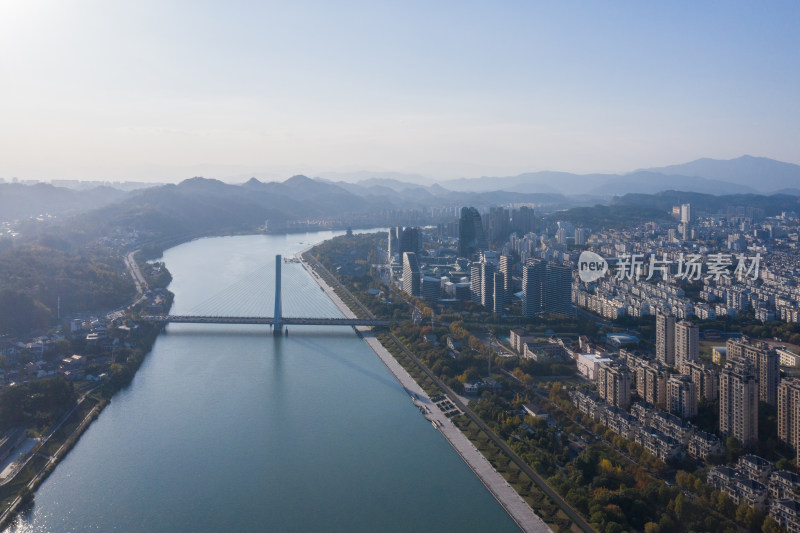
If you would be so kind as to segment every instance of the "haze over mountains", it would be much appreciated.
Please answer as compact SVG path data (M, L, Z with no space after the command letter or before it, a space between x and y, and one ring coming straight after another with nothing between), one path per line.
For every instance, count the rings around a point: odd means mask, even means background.
M44 183L39 183L32 185L25 185L17 183L0 183L0 221L13 220L43 214L55 214L74 213L120 201L126 197L126 193L114 188L103 186L96 187L82 192L63 187L59 187Z
M747 193L770 194L778 192L800 192L800 165L746 155L732 160L717 160L705 158L684 164L638 170L627 174L588 174L582 175L563 172L544 171L507 177L488 177L454 180L439 183L446 188L459 191L477 191L500 190L523 192L547 192L571 195L578 193L599 196L611 196L629 193L655 193L665 190L677 190L710 194L732 194Z
M744 156L731 160L702 159L680 165L639 170L626 174L577 174L547 171L510 176L452 180L436 183L418 175L409 176L414 182L406 181L404 174L360 172L346 175L326 175L327 179L296 176L282 182L263 182L253 178L244 183L232 184L212 179L192 178L175 185L165 185L129 192L103 187L81 192L47 184L26 185L0 182L0 221L40 215L94 213L93 222L102 224L103 219L113 218L147 226L168 223L191 230L199 224L209 229L222 222L227 227L253 226L266 220L283 221L360 215L382 211L470 205L481 207L522 203L535 204L542 212L609 202L616 196L631 194L650 195L666 191L721 195L778 193L800 196L800 166L764 158ZM333 181L332 177L348 179Z
M782 189L793 189L800 192L800 165L792 164L761 157L755 157L746 155L735 159L727 160L716 160L708 158L703 158L685 164L656 168L651 168L646 170L663 174L693 176L724 181L746 186L750 186L763 193L785 192Z

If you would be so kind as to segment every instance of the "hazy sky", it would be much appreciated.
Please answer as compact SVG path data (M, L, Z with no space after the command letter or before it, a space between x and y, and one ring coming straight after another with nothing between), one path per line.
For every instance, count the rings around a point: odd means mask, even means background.
M270 177L368 169L423 173L441 178L504 175L545 169L579 172L621 172L708 157L727 159L748 153L800 164L800 2L675 1L519 2L271 2L0 0L0 177L114 179L174 181L197 175L221 178L251 175Z

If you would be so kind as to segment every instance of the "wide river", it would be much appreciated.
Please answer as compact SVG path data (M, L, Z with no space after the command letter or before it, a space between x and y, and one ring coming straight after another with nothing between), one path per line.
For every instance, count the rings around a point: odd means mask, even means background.
M160 337L130 386L116 396L35 495L35 506L10 529L16 532L105 531L221 532L226 531L519 531L512 520L446 441L416 409L405 392L370 348L347 327L290 328L290 336L273 338L265 327L189 325L170 325ZM330 232L281 236L243 236L201 239L165 251L164 260L174 279L169 289L176 294L172 313L190 312L216 292L243 279L278 255L291 256L311 243L332 237ZM332 304L299 265L284 265L284 279L302 295L299 305L284 289L284 307L303 305L306 316L331 315ZM275 283L268 268L265 284ZM271 316L271 300L264 303Z

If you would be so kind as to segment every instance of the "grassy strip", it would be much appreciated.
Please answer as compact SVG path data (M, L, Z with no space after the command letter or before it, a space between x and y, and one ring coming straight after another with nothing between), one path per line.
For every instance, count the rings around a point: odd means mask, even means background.
M384 333L376 333L376 338L382 344L410 375L423 389L428 396L432 397L443 392L429 376L420 368L418 364L409 357L397 344L392 337Z
M308 252L303 255L304 260L309 264L314 271L321 278L333 289L336 294L351 311L355 314L357 318L371 318L365 307L342 285L340 281L333 276L315 257Z
M540 491L535 483L490 439L488 435L465 415L458 415L451 419L472 443L486 458L497 471L547 524L554 531L562 532L581 531L577 526L571 528L572 522L547 495Z
M67 420L53 435L48 441L46 445L41 448L39 452L49 455L55 454L69 436L75 431L86 416L97 403L95 399L88 396Z

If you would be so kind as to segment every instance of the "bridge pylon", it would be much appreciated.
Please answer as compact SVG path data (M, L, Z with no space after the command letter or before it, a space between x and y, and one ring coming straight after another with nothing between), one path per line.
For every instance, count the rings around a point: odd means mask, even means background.
M279 253L276 257L275 288L275 297L273 319L273 326L272 330L273 334L278 336L282 334L282 324L281 317L282 319L281 292L281 269L282 257Z

